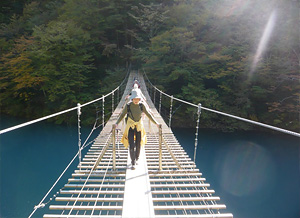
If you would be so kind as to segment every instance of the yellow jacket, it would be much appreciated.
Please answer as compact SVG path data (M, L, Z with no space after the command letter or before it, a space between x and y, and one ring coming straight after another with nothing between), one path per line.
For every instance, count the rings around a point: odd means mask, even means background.
M144 128L143 125L142 119L141 119L137 122L136 122L129 117L128 116L127 124L125 128L124 134L123 135L121 141L125 147L126 148L128 148L129 144L128 135L129 128L133 128L131 129L137 128L137 131L140 132L141 132L141 146L144 146L147 142L146 133Z

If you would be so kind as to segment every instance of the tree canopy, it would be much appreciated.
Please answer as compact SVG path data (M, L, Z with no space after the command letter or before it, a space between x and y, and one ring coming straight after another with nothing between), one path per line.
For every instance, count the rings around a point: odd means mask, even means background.
M80 102L85 102L100 96L120 82L125 75L125 68L130 62L137 69L144 69L152 82L167 93L196 104L200 103L206 107L299 132L300 90L300 51L298 23L299 17L297 1L273 0L151 0L147 1L137 0L47 0L43 1L27 0L17 0L1 3L0 20L0 101L1 113L30 118L37 117L71 107ZM251 129L251 126L210 113L202 113L201 118L201 126L226 130ZM195 125L194 120L196 109L175 104L178 108L172 121L173 125L187 127ZM58 122L69 122L65 117ZM165 102L163 106L168 107L169 102Z

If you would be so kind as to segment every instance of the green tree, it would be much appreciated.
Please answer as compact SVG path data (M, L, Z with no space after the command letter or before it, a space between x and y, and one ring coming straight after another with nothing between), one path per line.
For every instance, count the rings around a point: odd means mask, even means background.
M36 70L46 79L42 88L46 96L46 102L49 108L54 109L64 109L69 107L82 100L86 100L87 98L83 91L86 91L87 86L86 82L89 74L93 68L92 60L93 60L89 52L90 35L77 26L73 22L67 21L69 22L52 22L46 27L35 27L33 36L34 35L36 39L35 46L33 50L34 61L37 67Z
M40 90L46 78L34 71L34 67L30 55L30 47L33 42L32 38L21 37L21 38L16 40L14 48L8 53L4 55L1 59L2 64L1 71L0 83L1 97L0 96L1 108L7 113L16 116L31 116L35 113L33 109L37 104L43 104L40 100L40 96L41 94Z

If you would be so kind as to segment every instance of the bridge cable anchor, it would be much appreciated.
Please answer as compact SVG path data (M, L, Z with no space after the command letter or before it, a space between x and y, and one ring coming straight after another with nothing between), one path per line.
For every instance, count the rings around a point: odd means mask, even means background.
M45 204L44 203L34 206L34 208L35 210L40 208L44 208L45 206Z

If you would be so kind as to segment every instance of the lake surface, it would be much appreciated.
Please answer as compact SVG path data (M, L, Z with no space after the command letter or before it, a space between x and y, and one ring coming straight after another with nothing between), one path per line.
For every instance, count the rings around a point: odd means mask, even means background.
M241 218L269 218L273 217L284 218L300 218L300 138L275 132L270 133L254 132L223 133L217 131L200 129L196 161L197 167L210 184L212 189L216 191L215 195L221 197L220 203L226 204L228 212L233 213L234 217ZM43 121L39 123L0 135L0 218L24 218L29 216L34 206L38 204L77 152L78 146L77 126L60 126ZM175 136L189 155L193 158L195 134L195 129L173 129ZM77 159L45 201L46 202L64 185L78 164ZM2 116L0 122L0 130L23 122L25 121ZM42 217L42 214L47 213L49 204L44 208L38 209L33 217ZM87 136L92 128L86 127L82 129L82 139ZM99 135L99 129L93 136Z

